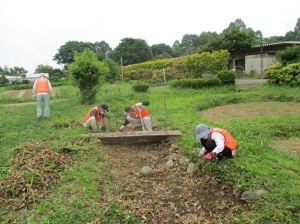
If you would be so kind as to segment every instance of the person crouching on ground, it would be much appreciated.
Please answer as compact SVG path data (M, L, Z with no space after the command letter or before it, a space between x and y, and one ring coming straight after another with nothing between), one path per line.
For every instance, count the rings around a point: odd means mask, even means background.
M106 132L109 132L108 123L108 121L105 115L108 111L108 106L105 104L99 105L101 106L91 108L87 114L84 119L84 127L86 128L90 128L94 131L92 132L101 132L101 129L103 125L104 124L106 128Z
M205 161L206 160L211 160L216 154L216 156L220 162L221 161L226 160L226 159L236 155L236 151L238 147L238 143L230 133L224 129L212 127L205 124L200 124L195 127L196 136L196 140L200 141L202 146L204 146L199 151L198 155L195 157L200 158L198 157L204 156Z
M148 111L145 107L151 104L147 101L144 101L140 103L136 103L135 105L131 106L126 106L124 109L125 114L127 114L127 116L124 122L120 128L121 129L118 130L123 131L124 127L128 125L130 123L135 127L142 127L144 131L145 130L149 131L153 131L152 127L151 122L150 116Z

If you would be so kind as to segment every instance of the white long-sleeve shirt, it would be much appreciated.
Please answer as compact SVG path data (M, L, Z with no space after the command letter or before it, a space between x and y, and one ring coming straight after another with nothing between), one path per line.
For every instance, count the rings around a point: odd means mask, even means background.
M217 154L218 154L223 151L223 150L225 146L225 139L223 135L221 133L217 132L213 132L211 135L211 140L215 141L216 145L216 146L213 150L214 153ZM199 150L199 154L204 155L206 153L206 149L203 147Z

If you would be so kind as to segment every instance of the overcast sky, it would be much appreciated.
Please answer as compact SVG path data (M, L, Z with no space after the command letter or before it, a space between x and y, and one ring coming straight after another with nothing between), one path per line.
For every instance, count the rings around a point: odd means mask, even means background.
M271 1L255 0L250 1L234 0L209 0L205 1L195 0L79 0L1 0L0 9L0 65L2 69L6 64L9 68L16 67L22 67L33 73L38 64L45 64L60 68L53 60L53 56L58 53L58 49L68 41L98 42L103 41L109 44L111 48L115 48L123 38L140 38L146 41L149 46L155 44L164 43L172 46L175 40L181 41L184 34L195 34L199 35L203 32L215 32L220 33L238 18L255 31L261 30L264 37L277 36L284 36L286 32L293 31L300 15L300 0Z

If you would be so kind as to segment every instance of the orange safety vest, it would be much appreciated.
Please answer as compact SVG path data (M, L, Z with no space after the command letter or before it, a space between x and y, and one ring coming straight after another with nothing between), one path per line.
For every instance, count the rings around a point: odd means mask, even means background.
M99 108L97 107L93 107L95 108L90 109L90 111L89 111L84 119L84 123L85 122L91 117L90 113L91 115L91 111L96 109L98 112L96 117L94 118L96 118L96 122L97 122L103 118L102 114L99 112Z
M220 133L224 136L225 140L225 144L224 142L225 147L226 147L231 150L236 150L238 146L238 145L237 141L233 138L231 134L225 130L220 128L213 128L213 130L212 130L210 135L211 137L212 133L216 132Z
M139 118L140 120L140 118L149 117L149 112L144 108L141 112L139 111L138 110L136 106L134 104L133 108L134 112L129 113L130 117L138 119L136 118ZM141 117L140 116L141 114Z
M36 93L45 92L49 93L50 91L49 85L48 83L48 79L47 79L43 77L39 78L37 80L36 90Z

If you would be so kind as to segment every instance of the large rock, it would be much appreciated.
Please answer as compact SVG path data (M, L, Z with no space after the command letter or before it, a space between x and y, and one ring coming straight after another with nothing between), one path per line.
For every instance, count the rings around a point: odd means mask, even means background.
M166 167L171 168L175 165L174 164L173 160L170 160L166 162L165 165Z
M153 172L152 168L148 166L144 166L141 171L141 175L144 176L148 176L152 174Z
M187 169L187 173L191 175L195 173L196 169L196 168L195 164L191 162L188 167Z
M184 157L182 157L181 159L180 157L179 164L183 166L187 166L189 162L189 159Z
M246 200L258 200L262 198L265 193L267 193L267 191L263 189L257 189L259 190L245 191L241 194L241 199Z

